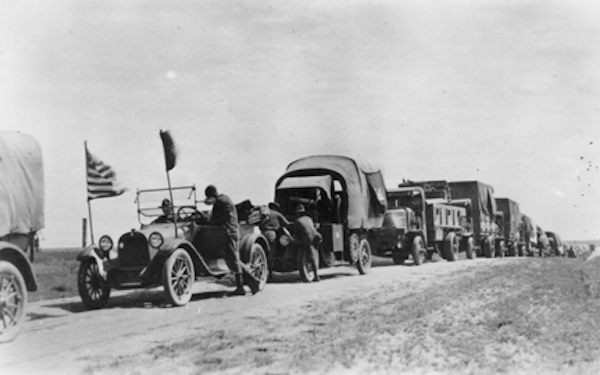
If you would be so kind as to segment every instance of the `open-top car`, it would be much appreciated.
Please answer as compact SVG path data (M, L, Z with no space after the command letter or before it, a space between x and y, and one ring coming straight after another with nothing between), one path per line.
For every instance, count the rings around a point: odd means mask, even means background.
M380 169L356 161L348 157L333 155L317 155L299 159L289 164L285 172L278 180L275 187L275 201L281 208L281 212L292 222L295 218L294 208L299 204L306 206L308 214L312 217L323 239L317 262L319 268L341 265L355 265L361 274L367 273L371 265L371 251L370 238L374 232L380 232L387 205L385 185ZM309 282L314 280L315 274L304 252L298 251L294 243L290 241L289 232L282 231L271 255L272 269L279 272L289 272L299 269L301 280Z
M41 150L36 140L29 135L18 132L0 132L0 174L2 178L0 185L0 342L10 341L15 338L25 317L28 291L37 291L36 281L29 258L33 259L37 246L37 232L44 227L44 180Z
M106 305L112 288L118 289L163 286L166 300L173 305L180 306L191 300L193 282L200 277L223 277L231 272L226 263L227 240L224 227L207 225L209 212L199 210L195 185L170 188L172 196L172 214L165 217L159 206L161 201L170 195L169 189L137 190L137 209L140 228L130 230L119 237L115 246L110 236L103 236L99 239L98 244L87 247L77 258L81 261L78 276L78 289L83 303L90 308L101 308ZM243 265L245 281L251 286L250 280L257 281L256 292L265 286L268 276L268 265L267 261L268 243L258 229L253 225L240 222L240 258Z

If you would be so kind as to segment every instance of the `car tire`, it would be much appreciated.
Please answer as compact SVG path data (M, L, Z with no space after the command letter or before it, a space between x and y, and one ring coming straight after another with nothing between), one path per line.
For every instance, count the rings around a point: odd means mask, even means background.
M417 266L421 265L424 261L425 256L424 255L424 247L423 240L421 236L417 236L413 239L411 249L411 253L413 260L414 265Z
M83 304L90 309L100 309L105 307L110 296L110 287L106 280L100 275L99 269L96 259L89 257L91 258L86 258L80 263L77 281L78 291Z
M370 245L367 239L363 238L360 242L359 247L359 252L357 261L356 266L360 274L363 275L368 273L370 269L372 261L372 254Z
M172 253L166 261L163 267L163 283L164 291L167 302L175 306L182 306L186 304L191 300L193 284L195 280L195 272L193 263L189 254L183 248L178 248Z
M263 247L260 243L256 242L252 244L249 255L243 257L242 261L256 279L259 280L258 291L263 290L268 281L272 278L272 276L269 270L268 259L265 251ZM244 272L244 280L245 284L249 284L248 277Z
M27 291L24 279L21 273L12 263L5 261L0 261L0 298L4 301L4 305L0 310L0 343L12 341L18 334L25 318L25 314L27 303Z
M313 270L311 262L309 261L308 254L304 251L298 248L298 268L301 280L304 282L311 282L315 280L316 276L315 270ZM319 254L316 249L312 248L313 254L317 267L319 267Z
M447 234L443 244L443 254L444 258L448 261L456 261L458 257L459 245L458 239L455 233L451 232Z

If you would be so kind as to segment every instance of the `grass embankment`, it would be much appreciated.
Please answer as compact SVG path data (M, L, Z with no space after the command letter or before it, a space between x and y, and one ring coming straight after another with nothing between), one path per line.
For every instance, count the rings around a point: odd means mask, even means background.
M29 294L29 301L35 301L73 296L78 295L77 286L77 275L79 264L76 258L79 251L76 249L71 250L43 250L38 253L33 264L33 268L36 278L38 286L38 291Z

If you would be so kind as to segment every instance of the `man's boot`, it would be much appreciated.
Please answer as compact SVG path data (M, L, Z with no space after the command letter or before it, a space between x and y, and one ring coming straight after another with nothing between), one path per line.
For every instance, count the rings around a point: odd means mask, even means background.
M237 273L235 274L236 284L236 288L232 293L231 291L230 295L234 295L236 296L241 295L239 296L244 295L246 294L245 290L243 286L242 274L241 273Z

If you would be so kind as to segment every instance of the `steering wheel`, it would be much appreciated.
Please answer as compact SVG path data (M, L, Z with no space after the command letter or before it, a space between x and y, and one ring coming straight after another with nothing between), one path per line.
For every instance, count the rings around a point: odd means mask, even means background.
M179 221L189 221L201 216L201 213L193 206L181 206L177 211L177 217Z

